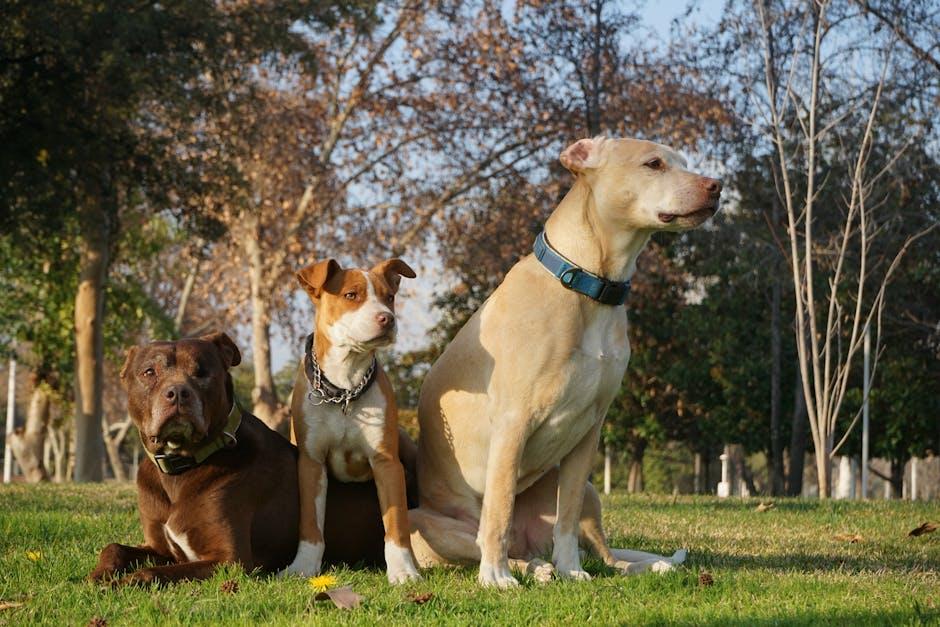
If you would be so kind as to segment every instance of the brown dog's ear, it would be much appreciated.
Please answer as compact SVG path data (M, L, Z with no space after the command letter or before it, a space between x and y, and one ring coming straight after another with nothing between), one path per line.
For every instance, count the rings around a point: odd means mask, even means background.
M412 268L405 262L397 258L393 258L381 262L372 268L372 272L384 276L386 280L393 288L397 292L400 282L401 277L411 278L415 278L416 274Z
M592 139L582 139L567 147L560 155L560 161L565 168L575 174L582 173L590 169L597 168L600 164L600 157L603 144L605 140L604 136L599 136Z
M231 338L226 334L222 332L217 332L202 336L198 339L215 344L219 351L224 364L227 369L241 364L241 356L239 350Z
M127 349L125 362L120 372L121 381L126 383L126 380L130 372L132 364L137 352L138 348L137 346L132 346Z
M324 286L334 274L342 269L338 262L331 258L305 267L298 271L296 275L299 283L312 298L319 299Z

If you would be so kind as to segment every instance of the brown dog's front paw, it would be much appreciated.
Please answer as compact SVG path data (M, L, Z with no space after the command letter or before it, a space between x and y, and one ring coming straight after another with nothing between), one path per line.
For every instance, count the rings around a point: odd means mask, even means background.
M150 568L144 568L128 575L122 578L116 582L115 586L148 586L158 582L158 578L155 572Z

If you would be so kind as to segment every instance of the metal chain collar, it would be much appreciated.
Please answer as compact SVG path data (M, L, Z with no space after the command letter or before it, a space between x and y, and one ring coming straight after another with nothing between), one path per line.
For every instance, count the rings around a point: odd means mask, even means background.
M352 390L337 387L326 379L316 359L315 351L310 350L308 354L312 372L312 379L310 383L313 389L308 393L308 400L315 405L320 405L327 403L341 405L341 409L344 414L348 413L349 403L360 397L373 381L377 362L374 357L362 380Z

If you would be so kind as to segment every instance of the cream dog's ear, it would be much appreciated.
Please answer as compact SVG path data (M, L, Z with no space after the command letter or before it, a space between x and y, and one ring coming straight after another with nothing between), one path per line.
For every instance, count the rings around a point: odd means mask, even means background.
M415 278L416 274L412 268L398 257L381 262L372 268L372 272L382 275L393 289L397 292L400 284L401 277L411 278Z
M565 168L575 174L579 174L591 169L595 169L601 165L601 155L604 143L607 139L601 135L592 139L588 138L579 140L565 149L560 156L560 161Z
M297 278L299 283L314 300L318 300L326 283L338 272L342 269L338 262L331 258L305 267L296 273Z

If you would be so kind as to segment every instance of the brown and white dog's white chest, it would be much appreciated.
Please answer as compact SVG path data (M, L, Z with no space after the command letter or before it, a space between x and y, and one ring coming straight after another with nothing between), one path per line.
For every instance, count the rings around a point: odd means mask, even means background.
M386 421L387 399L376 382L359 398L349 404L348 413L343 413L341 405L328 403L316 404L316 395L310 395L311 387L307 381L303 410L303 418L306 428L304 442L300 443L312 459L325 464L339 481L365 481L373 477L369 460L382 445L387 433Z

